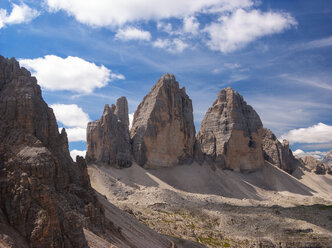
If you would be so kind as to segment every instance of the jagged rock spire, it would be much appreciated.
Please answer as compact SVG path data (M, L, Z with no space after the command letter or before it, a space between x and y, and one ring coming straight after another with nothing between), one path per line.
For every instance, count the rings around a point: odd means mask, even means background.
M87 132L87 153L86 157L89 162L94 162L101 163L120 168L131 166L131 148L129 132L129 127L128 104L126 97L122 97L117 100L116 106L112 104L110 108L108 104L105 105L103 114L100 120L88 123Z

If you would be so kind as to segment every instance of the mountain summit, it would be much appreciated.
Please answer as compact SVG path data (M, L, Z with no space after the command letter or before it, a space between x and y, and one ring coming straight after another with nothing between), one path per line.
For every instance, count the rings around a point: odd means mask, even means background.
M236 91L229 87L220 91L217 99L208 110L201 124L201 128L197 136L197 138L201 144L202 151L206 156L208 160L214 163L221 168L232 169L238 171L251 171L260 168L264 164L264 160L262 148L262 139L263 125L258 115L253 108L244 101L242 96Z
M133 124L131 130L131 135L133 146L133 151L136 162L142 166L151 168L160 167L167 167L183 163L189 163L193 160L195 140L195 129L193 121L193 113L192 102L186 93L185 88L179 88L179 84L173 74L165 74L157 82L139 105L134 115Z

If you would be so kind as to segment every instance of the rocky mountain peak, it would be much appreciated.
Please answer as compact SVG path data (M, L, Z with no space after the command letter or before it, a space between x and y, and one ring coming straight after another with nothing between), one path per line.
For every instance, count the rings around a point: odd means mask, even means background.
M201 124L201 128L196 138L200 141L202 150L209 161L216 163L219 167L242 171L247 171L254 170L261 167L264 163L262 148L261 136L263 129L262 123L258 115L253 108L244 101L241 95L230 87L220 90L217 99L209 109L206 114Z
M191 162L193 158L195 139L195 128L193 122L193 115L192 102L186 93L184 88L180 89L178 83L173 74L164 74L152 88L150 92L144 98L138 107L134 115L133 125L131 129L131 136L133 144L133 150L135 159L140 166L151 167L165 167L183 163Z
M87 152L86 159L91 162L101 163L120 168L131 166L131 146L129 132L129 127L128 104L126 97L122 97L117 100L116 107L113 103L110 108L108 104L105 105L103 114L100 120L88 123L87 132Z
M40 89L35 78L25 69L20 67L15 59L6 59L0 56L0 205L0 212L1 230L14 230L6 236L6 240L15 247L21 247L25 242L31 247L88 247L83 231L83 227L92 229L96 232L103 230L106 224L102 209L90 184L85 163L74 163L69 155L67 135L65 129L59 133L55 117L51 108L49 108L42 98Z
M323 175L327 173L330 174L332 174L332 172L331 168L322 162L311 156L306 156L302 158L301 159L305 167L305 169L306 169L317 174L319 174Z
M129 126L129 122L128 107L128 103L126 97L123 96L118 99L117 98L116 107L114 111L114 114L118 117L119 121L121 121L124 125Z
M295 158L292 152L289 147L289 143L285 138L281 144L279 140L278 140L274 133L269 129L264 128L262 137L263 141L263 146L264 156L265 160L266 160L278 167L291 174L295 171L295 170L300 164L302 162Z
M323 159L322 162L328 166L332 169L332 150L328 152Z

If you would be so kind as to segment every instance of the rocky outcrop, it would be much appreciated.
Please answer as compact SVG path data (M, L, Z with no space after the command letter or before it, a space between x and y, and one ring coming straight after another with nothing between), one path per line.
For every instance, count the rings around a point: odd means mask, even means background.
M332 174L331 169L326 165L320 161L311 156L306 156L302 158L301 159L306 169L317 174L322 175L327 174L325 173Z
M330 151L326 154L322 160L322 162L330 168L332 168L332 150Z
M105 105L103 114L100 120L88 123L87 132L87 151L86 158L88 162L94 162L101 163L120 168L131 166L132 161L129 128L128 103L126 97L122 97L117 100L116 105L108 106L110 105Z
M186 93L185 88L179 88L179 84L173 74L166 74L161 77L157 83L145 97L138 107L135 113L130 135L131 135L133 147L133 153L136 161L139 165L150 168L167 167L179 164L192 162L194 154L195 136L195 129L193 121L193 115L192 102Z
M41 90L36 81L26 69L20 67L15 59L6 59L0 56L0 232L0 244L9 244L15 247L23 247L27 245L31 247L88 247L83 231L83 226L97 233L105 233L113 227L104 217L104 211L91 187L85 162L79 158L78 163L74 163L69 155L67 136L64 129L59 133L55 117L51 108L49 108L42 98ZM119 232L114 231L114 236Z
M203 152L206 156L207 160L214 163L221 168L228 169L232 169L238 171L250 171L260 168L264 163L261 138L263 130L263 125L258 115L253 108L246 103L238 92L229 87L220 91L217 99L208 110L201 124L200 130L197 136Z
M285 171L291 174L295 171L296 168L300 165L300 161L296 158L294 156L290 148L289 147L289 143L286 139L281 143L273 133L271 130L264 128L262 137L263 141L262 145L264 154L264 158L271 163Z

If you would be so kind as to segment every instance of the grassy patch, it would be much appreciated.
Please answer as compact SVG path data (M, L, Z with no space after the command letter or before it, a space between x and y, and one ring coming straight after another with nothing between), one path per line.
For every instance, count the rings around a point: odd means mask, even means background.
M222 245L223 244L219 242L221 241L215 238L210 236L208 237L207 237L200 236L196 238L197 242L207 245L213 246L216 247L221 247Z

